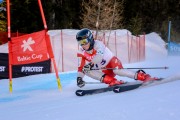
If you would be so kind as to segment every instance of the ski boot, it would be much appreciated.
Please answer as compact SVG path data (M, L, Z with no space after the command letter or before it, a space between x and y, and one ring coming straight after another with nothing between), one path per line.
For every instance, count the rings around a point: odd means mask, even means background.
M157 80L159 79L155 77L151 77L148 73L147 75L143 70L138 70L135 75L135 80L139 80L145 82L150 81Z
M121 80L119 81L115 78L107 75L103 75L101 83L102 82L106 84L109 84L109 87L113 86L118 85L124 84L125 82Z

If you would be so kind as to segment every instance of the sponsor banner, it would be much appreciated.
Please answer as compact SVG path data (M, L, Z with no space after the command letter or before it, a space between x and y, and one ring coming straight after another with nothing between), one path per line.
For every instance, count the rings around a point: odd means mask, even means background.
M25 76L39 74L46 73L50 73L50 68L51 64L50 59L42 62L33 63L31 64L19 65L13 65L12 69L12 73L14 78L16 77L20 77Z
M38 62L43 61L49 59L49 57L46 42L46 31L44 30L30 34L24 35L19 37L15 37L11 39L11 42L10 47L11 47L10 51L12 55L12 64L15 65L26 64Z
M4 79L8 78L8 54L6 53L0 53L0 79Z
M168 45L168 54L171 55L180 55L180 44L178 44L174 42L169 42Z
M50 72L51 65L51 61L50 59L45 61L29 64L17 65L13 65L12 68L12 74L13 78L26 76L30 75L41 74L46 73L50 73L51 71ZM6 53L0 53L0 79L8 79L9 75L8 70L9 70L8 65L8 54Z

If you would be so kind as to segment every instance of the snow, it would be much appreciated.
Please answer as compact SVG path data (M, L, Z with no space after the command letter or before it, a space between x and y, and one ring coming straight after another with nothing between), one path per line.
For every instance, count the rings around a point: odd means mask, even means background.
M1 120L10 120L14 119L19 120L37 120L35 119L44 120L179 120L180 116L180 103L179 105L180 97L180 80L180 63L179 65L180 57L178 56L167 56L167 52L164 41L155 33L150 34L146 35L146 51L147 57L146 61L140 62L138 63L124 64L124 67L157 67L166 66L170 68L166 70L159 69L153 70L144 70L153 76L163 77L174 76L178 80L171 82L155 86L139 89L118 94L111 92L103 93L89 96L79 97L74 94L75 90L79 89L76 85L76 70L72 71L64 72L59 73L63 89L60 91L58 90L55 75L54 73L37 75L30 76L18 78L13 78L13 93L9 93L8 87L9 83L8 79L0 80L0 116ZM83 89L88 89L106 86L105 84L87 84ZM117 76L119 77L116 78L129 81L135 81L131 79ZM73 34L73 30L66 30L69 34ZM95 81L90 78L86 77L86 81ZM117 33L120 35L122 33Z

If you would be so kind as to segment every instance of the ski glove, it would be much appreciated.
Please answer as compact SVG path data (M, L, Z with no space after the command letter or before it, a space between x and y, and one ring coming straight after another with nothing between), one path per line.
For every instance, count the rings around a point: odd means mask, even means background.
M77 86L81 88L81 87L85 86L85 82L83 81L82 77L77 77Z
M88 73L92 68L94 65L93 63L88 63L88 64L84 66L82 70L84 73Z

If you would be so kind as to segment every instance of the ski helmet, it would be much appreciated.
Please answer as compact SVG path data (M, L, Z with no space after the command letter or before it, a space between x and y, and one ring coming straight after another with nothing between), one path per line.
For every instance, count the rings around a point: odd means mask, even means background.
M86 51L92 50L94 45L94 40L92 32L88 29L87 28L83 28L85 29L81 29L78 33L77 32L76 39L81 46L86 44L90 43L90 46L88 50Z

